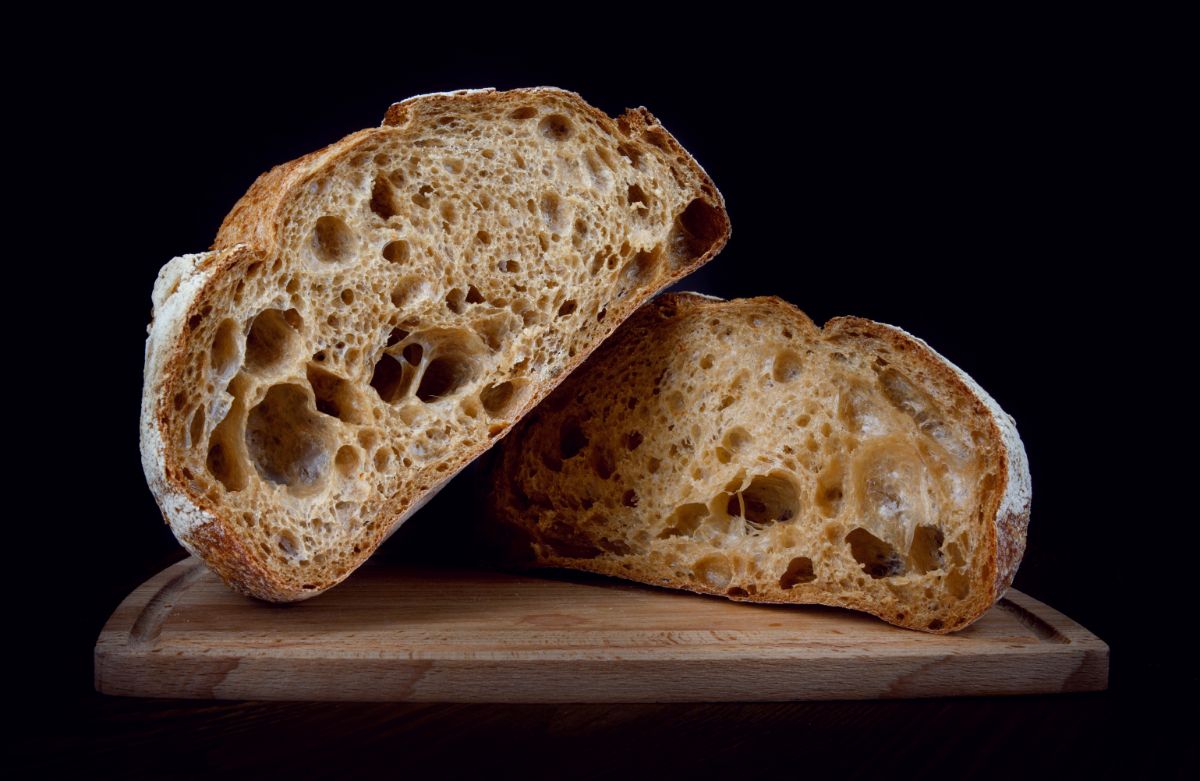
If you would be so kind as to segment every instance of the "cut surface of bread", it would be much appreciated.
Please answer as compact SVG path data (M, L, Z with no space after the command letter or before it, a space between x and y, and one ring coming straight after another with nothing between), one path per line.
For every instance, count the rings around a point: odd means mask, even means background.
M1014 421L971 379L923 342L894 327L854 317L837 318L818 329L805 314L777 297L722 301L692 294L662 295L641 309L506 439L495 459L492 488L493 528L516 563L579 569L746 601L821 604L866 611L899 626L942 633L960 629L983 614L1009 588L1023 552L1030 505L1030 475Z
M238 591L277 602L311 597L342 580L449 478L498 439L647 298L711 258L728 239L729 223L720 194L704 171L644 107L612 119L570 92L549 87L498 92L488 89L419 96L391 106L381 127L361 131L261 176L225 219L211 252L174 258L158 275L146 353L141 428L142 461L148 482L176 537Z

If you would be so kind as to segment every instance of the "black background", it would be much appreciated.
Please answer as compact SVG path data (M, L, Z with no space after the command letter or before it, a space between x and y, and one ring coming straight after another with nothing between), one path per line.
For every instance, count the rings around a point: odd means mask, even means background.
M1145 299L1177 285L1165 278L1160 233L1134 220L1148 195L1141 169L1154 163L1152 78L1133 69L1145 62L1120 41L1099 40L1082 20L947 35L918 23L902 32L888 20L808 27L766 19L758 36L736 35L711 18L705 38L647 33L636 18L607 37L577 38L578 25L548 34L525 27L499 34L379 26L370 46L330 47L350 30L316 21L276 48L231 23L185 43L177 34L57 39L48 53L71 67L33 92L21 131L33 137L42 167L32 186L45 222L32 286L10 291L17 306L43 301L40 332L63 345L54 355L31 353L50 387L11 407L19 425L39 426L35 476L13 487L37 492L36 510L13 510L28 540L13 544L19 620L32 631L15 687L29 706L23 757L36 763L87 757L122 762L121 735L154 720L154 710L120 710L91 693L91 646L107 615L131 589L181 555L145 484L139 460L137 430L144 342L154 275L174 255L208 248L224 215L260 172L380 121L389 103L419 93L468 87L553 85L573 90L612 116L638 104L648 107L710 173L726 200L734 232L722 255L677 287L730 297L775 294L797 304L816 321L850 313L898 325L920 336L978 380L1017 421L1032 467L1034 498L1027 553L1014 585L1085 624L1112 647L1111 691L1103 695L912 705L812 706L793 711L675 707L625 721L601 711L568 712L570 743L549 749L559 711L512 709L329 712L389 725L389 743L371 745L371 756L433 744L454 767L548 749L554 757L595 751L609 769L626 769L603 742L616 742L632 759L670 755L675 770L687 770L687 746L726 734L745 774L770 774L784 743L809 757L796 774L888 745L889 755L921 763L878 766L892 773L936 768L938 758L954 759L984 774L1033 760L988 734L1000 724L1031 723L1000 733L1024 741L1036 732L1048 768L1178 770L1197 756L1163 708L1190 699L1197 680L1184 645L1161 631L1182 616L1172 582L1144 583L1139 567L1185 568L1189 534L1162 529L1163 469L1143 446L1152 429L1172 431L1179 398L1170 380L1148 388L1137 376L1153 359L1138 338ZM454 545L454 519L472 512L470 470L380 550L388 558L436 558ZM164 745L202 766L238 766L238 752L189 753L183 732L203 723L193 715L165 722ZM506 738L473 759L445 736L465 723ZM265 729L296 730L322 758L319 725L283 714ZM912 723L917 717L952 733L934 737ZM46 432L47 407L64 411Z

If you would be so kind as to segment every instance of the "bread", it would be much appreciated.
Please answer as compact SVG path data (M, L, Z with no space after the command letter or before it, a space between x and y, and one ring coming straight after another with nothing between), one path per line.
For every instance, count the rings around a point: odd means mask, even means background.
M960 629L982 615L1009 588L1024 550L1031 495L1026 456L1014 422L978 384L922 341L895 327L853 317L836 318L818 329L804 313L776 297L726 301L685 294L661 296L636 314L507 438L495 460L491 489L492 514L516 564L578 569L746 601L832 605L865 611L899 626L941 633Z
M179 541L239 592L278 602L311 597L341 581L456 472L496 441L650 295L713 257L730 235L723 200L709 177L645 108L631 109L615 121L567 90L536 88L499 92L489 89L419 96L391 106L381 127L362 131L262 175L224 220L211 252L174 258L158 275L146 349L141 429L142 462L151 489Z

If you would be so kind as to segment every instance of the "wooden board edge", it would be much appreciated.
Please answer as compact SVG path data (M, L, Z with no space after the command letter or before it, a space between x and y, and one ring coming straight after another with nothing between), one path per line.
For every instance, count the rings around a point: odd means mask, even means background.
M631 660L599 660L586 665L576 661L514 660L498 663L479 660L336 660L208 658L191 660L184 669L166 659L161 674L154 674L153 667L161 662L151 654L114 656L106 694L160 698L295 701L393 701L473 703L580 703L808 701L993 696L1095 691L1104 687L1086 653L1059 653L1041 655L1017 675L1011 674L1012 659L1001 655L967 658L947 654L893 658L867 668L846 659L827 658L796 664L793 659L729 659L686 668L673 661Z
M110 693L106 688L107 672L117 659L136 652L138 645L148 645L152 643L173 606L174 598L200 579L208 571L201 560L194 556L190 556L165 568L132 591L118 606L106 622L98 635L93 654L95 690L101 693Z
M1073 655L1080 654L1081 660L1078 667L1064 683L1063 692L1087 692L1108 690L1110 647L1103 640L1080 624L1059 611L1021 591L1011 588L993 609L1007 609L1023 624L1042 640L1045 648L1051 651L1056 648Z

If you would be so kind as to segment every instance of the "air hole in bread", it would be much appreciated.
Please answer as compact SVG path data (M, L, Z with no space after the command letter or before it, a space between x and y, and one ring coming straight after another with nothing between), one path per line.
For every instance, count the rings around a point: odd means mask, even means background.
M355 476L360 462L360 458L358 450L350 445L343 445L337 452L335 459L335 466L339 474L347 479Z
M895 407L913 419L921 431L930 436L949 453L960 461L966 459L970 451L968 447L944 421L933 399L917 388L903 375L892 367L880 370L878 366L874 366L878 374L880 386L886 399Z
M594 188L603 192L608 190L610 186L610 173L604 166L594 150L587 150L584 155L584 160L589 173L591 177Z
M602 480L607 480L612 476L615 470L615 463L612 455L603 445L595 445L589 451L588 460L591 467L598 477Z
M648 250L640 250L622 267L620 283L617 293L618 298L630 290L649 283L656 275L662 255L662 249L660 245Z
M219 382L226 380L236 369L240 360L238 340L238 324L233 320L228 318L221 321L214 336L210 353L210 365Z
M431 200L429 196L433 191L433 187L429 185L422 185L418 190L418 192L413 194L411 199L414 204L422 208L428 209L431 204Z
M473 304L483 303L485 299L478 289L473 284L469 286L465 299L466 303Z
M562 521L556 521L548 527L543 536L543 540L553 553L564 557L585 559L594 558L600 555L603 551L595 545L590 536Z
M821 514L827 517L834 517L840 512L844 497L844 467L841 459L834 457L818 475L815 500L816 506Z
M537 116L537 110L531 106L522 106L512 111L509 115L510 119L519 121L529 119Z
M209 473L223 485L226 491L235 492L245 489L248 483L248 465L245 454L244 431L245 412L244 399L249 381L245 375L237 374L227 387L233 398L232 403L222 419L217 423L209 436L209 448L206 458L206 467ZM203 431L192 431L193 440L198 441ZM197 410L198 415L203 419L203 411ZM193 418L193 427L198 422Z
M732 569L728 558L722 554L710 554L699 559L692 566L692 576L698 581L715 589L725 589L732 578Z
M277 537L277 545L284 555L290 558L297 558L300 552L300 542L294 533L289 530L283 530Z
M376 391L382 401L389 403L394 403L407 395L413 377L415 373L411 366L405 365L389 353L384 352L375 364L370 384Z
M710 515L710 509L703 503L688 503L678 507L667 517L664 529L657 535L658 539L666 539L677 536L690 536L697 530L705 518Z
M809 557L794 557L790 561L786 570L780 578L780 588L788 590L799 584L811 582L816 579L812 561Z
M597 544L604 550L619 556L624 556L629 554L633 551L630 546L622 540L618 539L610 539L607 537L601 537Z
M637 431L633 431L626 434L625 439L625 443L627 450L632 451L636 450L643 443L643 436L641 432Z
M298 331L302 324L302 320L296 308L283 311L276 309L266 309L254 318L247 336L245 350L245 365L250 371L261 372L271 370L292 357L299 342Z
M540 214L548 229L555 233L560 233L565 226L566 220L565 214L566 210L560 197L554 193L546 193L541 196L539 203Z
M261 402L250 410L246 423L245 441L249 457L261 478L269 482L286 486L292 495L303 496L319 491L328 470L330 459L330 432L325 419L320 416L304 389L295 384L277 384L269 389Z
M931 509L927 487L931 477L915 448L901 437L887 437L873 440L859 449L851 468L855 493L858 498L857 514L863 525L901 551L910 548L916 526L928 522Z
M486 246L491 243L491 234L487 231L481 230L476 233L476 240L477 242Z
M848 381L839 392L837 407L837 415L849 431L855 433L877 434L885 430L884 421L877 406L877 398L860 383L856 381Z
M323 263L340 263L355 259L358 238L354 231L339 217L329 215L318 218L312 231L311 248L314 258Z
M949 555L951 563L954 567L962 567L966 562L959 544L955 542L950 542L945 545L946 553Z
M553 472L561 472L562 468L562 459L553 452L545 451L541 455L542 464L548 469Z
M670 148L665 131L658 128L653 128L645 131L642 136L645 141L658 148L669 152Z
M644 216L649 213L650 198L637 183L629 185L627 193L627 200L630 205L634 207L637 212L640 216Z
M637 169L641 169L641 152L629 144L623 143L618 145L618 151L622 156L626 157L631 165Z
M723 439L723 446L729 451L733 453L739 452L752 442L752 437L745 428L739 426L731 429L727 432Z
M401 207L396 200L396 195L392 185L388 178L381 174L374 179L369 207L373 213L385 221L389 219L401 211Z
M224 487L226 491L235 492L242 490L246 487L247 481L246 471L242 467L236 453L227 449L225 443L217 442L210 446L206 459L206 468Z
M410 249L407 241L403 240L395 240L385 245L382 251L382 255L384 259L391 263L404 263L410 258Z
M475 321L472 325L473 329L492 351L498 351L503 347L505 340L515 325L513 316L501 313Z
M465 356L454 354L439 355L429 362L424 371L416 392L418 399L425 403L433 403L452 395L474 379L479 370L477 364Z
M205 412L203 404L198 405L192 416L188 431L189 439L186 445L190 447L200 443L203 439L204 434Z
M481 394L480 398L486 412L493 417L509 417L514 409L523 401L529 388L528 382L523 380L511 380L485 387Z
M622 496L622 504L627 507L635 507L638 505L639 499L637 492L633 489L627 489Z
M501 264L501 270L507 273L515 273L520 270L520 266L518 262L514 260L508 260Z
M344 422L358 424L367 422L368 411L363 404L355 385L347 380L314 364L310 363L307 368L307 378L313 390L317 409L321 413L340 419Z
M563 422L559 432L559 455L564 460L573 458L589 445L589 440L583 430L579 421L573 418L568 418Z
M698 198L691 201L679 215L667 241L672 262L676 265L689 265L711 250L726 232L727 220L723 213L703 199Z
M921 574L943 568L943 555L941 550L944 540L944 534L939 527L932 525L920 525L915 530L909 553L909 561L912 571Z
M413 342L404 346L402 352L402 356L407 363L413 366L419 366L422 361L424 352L424 347L419 343Z
M699 363L700 367L705 370L710 369L713 365L714 361L714 357L710 354L705 354L701 359Z
M414 303L430 295L432 291L429 282L420 275L413 274L401 278L393 290L390 297L394 306L401 308Z
M960 600L966 598L970 591L970 579L964 570L956 568L949 573L945 580L946 588L954 598Z
M452 288L447 294L445 298L445 302L448 309L455 314L461 314L464 310L466 295L460 288Z
M729 504L729 515L742 515L751 526L761 529L773 523L790 521L800 513L800 503L798 494L794 481L780 473L755 476L747 487L738 494L741 500L740 504L732 501Z
M849 544L853 558L861 565L864 572L874 579L903 575L906 570L904 559L893 546L875 536L862 527L856 527L845 538L845 542Z
M801 375L802 365L802 358L792 350L782 350L774 356L772 375L776 382L785 383L793 381Z
M573 129L570 120L566 117L560 114L552 114L545 117L539 122L538 127L540 133L544 138L556 142L561 142L566 140L572 135Z
M567 299L559 308L557 312L557 317L566 317L573 313L577 307L577 302L573 299Z

